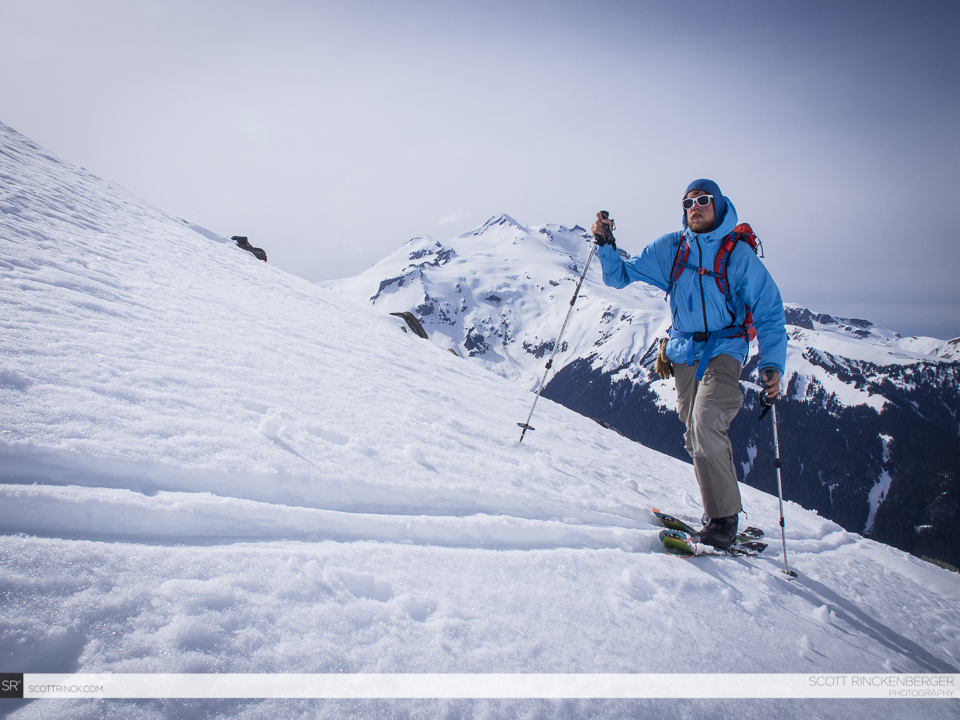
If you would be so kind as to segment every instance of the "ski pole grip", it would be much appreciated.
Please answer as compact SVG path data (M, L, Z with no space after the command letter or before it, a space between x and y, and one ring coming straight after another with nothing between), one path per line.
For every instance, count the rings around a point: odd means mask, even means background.
M599 214L603 220L610 220L610 216L609 211L601 210ZM611 221L611 225L610 230L616 229L615 221ZM609 235L609 231L607 234Z
M594 238L596 246L610 245L616 251L616 241L612 231L615 227L615 223L610 218L608 211L602 210L597 213L599 228L603 233L594 232ZM596 228L597 224L593 226Z

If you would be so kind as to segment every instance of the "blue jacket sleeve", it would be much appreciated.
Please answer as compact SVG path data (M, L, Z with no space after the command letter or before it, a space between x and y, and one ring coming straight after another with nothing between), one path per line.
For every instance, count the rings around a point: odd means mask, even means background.
M598 248L598 252L603 270L603 280L606 285L620 289L636 281L641 281L666 291L680 233L672 233L661 237L648 245L640 254L624 261L618 252L608 245Z
M735 291L743 301L750 306L757 335L760 359L759 369L774 368L784 377L787 351L787 336L785 328L785 314L780 292L774 280L761 260L746 247L741 247L737 255L730 259L737 259L737 264L742 266L734 276L741 278Z

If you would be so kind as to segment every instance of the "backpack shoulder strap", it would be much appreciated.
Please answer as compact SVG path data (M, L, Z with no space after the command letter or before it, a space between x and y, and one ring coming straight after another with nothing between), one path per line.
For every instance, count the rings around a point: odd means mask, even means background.
M719 288L729 303L732 298L727 273L733 251L737 244L742 241L750 247L755 254L762 251L762 246L749 224L743 223L736 226L733 231L724 238L715 258L714 275Z
M724 295L729 313L735 322L737 314L734 307L732 294L727 274L734 248L742 241L750 247L756 255L759 251L762 258L762 245L750 226L744 223L736 226L732 232L724 238L715 260L714 274L719 290ZM753 340L756 335L756 330L753 324L752 311L749 305L744 305L745 316L743 325L748 342Z
M730 285L727 276L727 269L728 269L732 252L739 239L734 232L724 238L721 245L716 254L715 258L714 275L719 289L729 303L731 299Z
M671 295L673 291L674 286L681 275L688 262L691 250L689 241L685 234L682 234L680 238L669 278L667 296Z

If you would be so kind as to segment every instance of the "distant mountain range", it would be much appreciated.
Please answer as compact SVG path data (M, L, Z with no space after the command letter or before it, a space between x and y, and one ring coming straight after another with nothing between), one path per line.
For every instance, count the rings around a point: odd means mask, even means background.
M830 518L851 530L919 555L960 566L960 381L960 340L905 337L867 321L835 317L788 304L789 347L785 396L777 405L785 497ZM412 312L435 343L533 390L537 389L593 241L587 230L553 225L525 227L507 215L497 215L477 229L443 242L425 237L413 238L360 276L324 284L345 296L391 313ZM602 285L600 263L594 256L542 395L605 423L627 437L686 461L672 382L659 380L652 367L657 341L669 327L668 306L661 291L638 283L619 291ZM738 472L745 483L776 494L771 423L759 424L755 353L742 376L746 404L731 429Z

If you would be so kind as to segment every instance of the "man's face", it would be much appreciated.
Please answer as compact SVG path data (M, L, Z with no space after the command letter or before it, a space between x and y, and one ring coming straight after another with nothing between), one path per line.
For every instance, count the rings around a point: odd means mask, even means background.
M686 219L688 227L696 233L701 233L709 231L713 226L716 219L716 214L715 205L712 198L708 205L702 206L695 203L692 208L686 210ZM685 199L709 194L699 189L694 189L685 195Z

